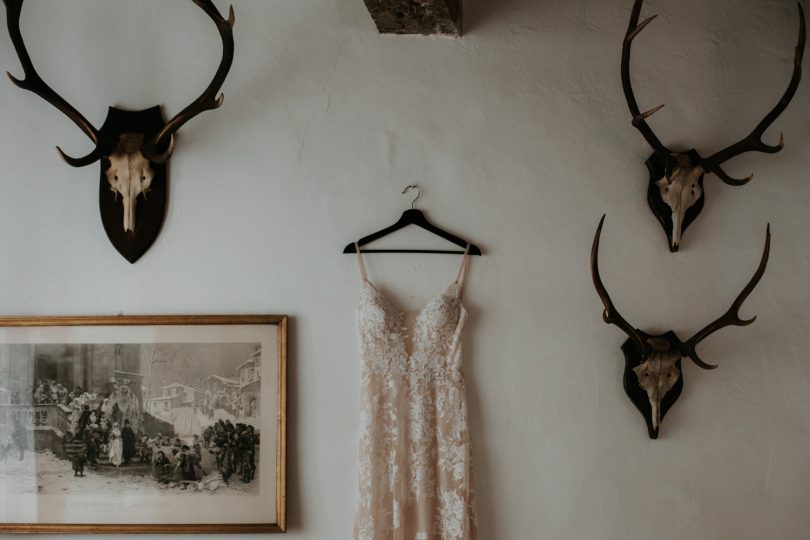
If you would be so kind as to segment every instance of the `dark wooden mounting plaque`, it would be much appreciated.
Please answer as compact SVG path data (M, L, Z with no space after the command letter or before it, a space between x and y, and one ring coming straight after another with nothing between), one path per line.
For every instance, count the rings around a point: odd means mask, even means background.
M623 385L626 394L636 407L643 417L647 426L650 439L658 439L660 427L654 429L652 418L652 408L646 391L640 386L638 377L633 369L642 364L644 360L641 356L637 347L632 339L627 339L621 347L625 357L625 367L623 375ZM679 373L677 381L672 388L663 396L660 406L660 418L662 422L666 414L681 395L684 383L681 360L677 360L676 365ZM672 331L656 336L637 330L644 338L655 337L662 337L671 343L673 347L677 347L681 343L677 336Z
M393 34L414 34L460 36L462 32L463 12L462 6L463 0L364 0L367 7L380 33Z

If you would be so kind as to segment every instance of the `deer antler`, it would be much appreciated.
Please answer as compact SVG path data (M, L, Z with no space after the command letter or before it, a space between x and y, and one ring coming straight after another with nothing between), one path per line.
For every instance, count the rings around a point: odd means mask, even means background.
M646 357L648 353L648 346L636 329L624 319L616 309L601 279L598 264L598 256L601 233L603 224L606 216L603 214L598 226L593 243L590 261L591 272L594 285L601 299L604 306L603 319L606 323L616 325L622 330L634 341L637 346L642 358Z
M716 369L717 365L707 364L700 359L695 349L698 343L713 333L727 326L746 326L756 321L756 316L746 320L740 319L739 310L744 302L756 286L763 275L768 262L770 246L770 228L769 223L766 232L766 242L760 263L753 277L734 301L727 312L698 332L681 346L681 354L685 357L689 357L695 364L704 369Z
M631 83L629 66L632 41L657 15L653 15L642 22L638 23L643 0L636 0L632 10L629 26L623 43L621 63L621 77L623 89L630 111L633 116L632 125L639 130L650 145L655 151L666 155L670 155L670 150L662 144L648 124L646 119L662 108L662 105L641 113L635 98Z
M789 84L783 96L777 104L764 118L746 138L708 157L703 160L703 167L706 172L713 172L725 183L736 186L745 184L752 179L753 174L743 179L736 179L731 177L722 170L721 165L728 160L741 154L752 151L768 153L776 153L782 150L784 142L781 133L778 145L768 145L762 141L763 134L770 126L785 110L796 93L802 74L802 62L806 38L806 26L804 12L802 6L798 3L799 15L799 35L794 57L794 71Z
M79 167L91 164L101 159L101 151L99 147L99 132L83 115L45 83L35 69L22 37L20 29L20 18L23 0L3 0L7 13L7 24L10 36L23 68L25 75L23 79L19 79L6 72L9 79L18 87L32 92L44 99L66 115L88 136L95 145L94 150L84 157L74 158L67 156L58 146L57 149L63 159L70 165L74 167Z
M157 163L163 163L169 158L173 149L173 135L187 122L204 111L216 109L221 106L224 99L223 95L216 97L225 80L233 61L234 53L233 27L235 22L234 7L230 7L228 20L223 18L211 0L193 0L216 24L223 43L223 55L218 69L209 85L199 97L165 124L159 133L146 143L145 152L151 160ZM160 154L157 150L169 136L169 149Z
M728 175L721 167L724 162L741 154L752 151L771 153L779 152L783 147L782 137L777 145L768 145L761 140L764 133L770 126L785 110L796 93L801 78L802 70L801 66L804 52L806 37L806 28L804 12L802 6L798 4L800 24L798 42L795 50L793 74L787 89L777 104L746 138L704 159L701 164L704 171L716 174L722 181L730 185L738 186L743 185L752 179L753 175L738 180ZM662 105L641 114L633 93L629 70L629 64L632 41L656 16L652 16L639 23L640 12L643 0L636 0L631 13L630 23L623 43L621 67L621 76L624 93L633 118L632 124L639 130L647 141L657 153L664 153L667 157L672 152L661 143L645 120L660 109Z

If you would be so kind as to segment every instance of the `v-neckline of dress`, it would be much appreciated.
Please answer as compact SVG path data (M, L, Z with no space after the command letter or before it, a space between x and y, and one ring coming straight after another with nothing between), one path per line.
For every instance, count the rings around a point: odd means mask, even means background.
M457 288L454 297L459 297L459 285L457 280L450 283L439 293L429 298L423 306L417 310L403 310L394 302L381 290L368 279L364 279L363 284L369 288L385 303L394 311L404 317L409 314L413 313L413 328L407 328L412 331L415 327L416 319L424 312L438 299L444 298L453 287Z
M439 299L444 300L451 289L455 288L454 298L458 300L459 308L462 312L465 308L461 302L459 285L458 280L451 282L440 292L432 297L419 309L415 311L404 311L367 278L363 280L364 287L371 291L374 296L378 298L394 312L398 315L399 331L396 333L401 344L404 355L410 361L418 351L421 337L419 333L420 328L419 319ZM413 312L413 318L408 322L405 317Z
M396 335L401 343L404 355L410 360L417 352L423 338L419 319L432 308L437 300L445 302L451 290L455 288L453 299L458 305L460 313L466 312L461 300L464 279L469 262L469 244L465 249L464 255L456 279L437 294L429 298L423 306L415 312L403 310L383 292L368 279L360 247L356 241L355 246L364 290L369 289L376 298L380 299L381 303L397 316L399 326L396 330ZM413 312L413 318L409 317Z

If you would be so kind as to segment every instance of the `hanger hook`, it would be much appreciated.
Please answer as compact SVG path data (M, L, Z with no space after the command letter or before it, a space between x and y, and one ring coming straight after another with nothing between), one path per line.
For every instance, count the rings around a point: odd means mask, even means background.
M420 198L421 194L421 189L418 185L414 184L406 186L402 192L402 194L406 194L409 190L414 189L418 190L417 191L417 195L413 200L411 206L411 210L415 209L415 205L416 201Z

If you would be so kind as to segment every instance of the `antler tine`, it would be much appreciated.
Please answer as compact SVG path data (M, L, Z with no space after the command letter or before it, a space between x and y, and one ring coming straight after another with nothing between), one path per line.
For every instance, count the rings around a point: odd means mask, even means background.
M753 174L741 179L734 178L729 175L718 165L714 169L712 172L719 177L722 181L728 185L735 186L741 186L746 184L753 178Z
M161 131L146 144L147 150L150 154L155 154L157 149L168 136L172 136L188 121L205 111L215 109L221 106L224 99L224 95L216 96L224 82L233 62L234 50L233 27L235 22L234 7L230 7L228 20L224 19L211 0L193 0L215 23L219 31L223 45L223 52L222 59L213 79L209 85L199 97L165 124Z
M799 35L794 57L794 71L788 87L779 102L764 118L746 138L704 159L703 166L705 171L717 174L723 182L732 185L741 185L746 183L754 176L752 175L744 179L735 179L727 175L719 166L726 161L741 154L751 151L767 153L776 153L783 149L783 137L780 133L780 139L778 145L768 145L762 141L763 134L770 126L785 110L794 96L800 83L802 72L802 63L806 39L806 26L804 12L802 6L798 3L799 17Z
M598 226L593 242L590 260L590 264L593 282L604 306L603 319L606 323L616 325L626 333L636 344L642 356L646 356L647 348L644 341L636 329L624 319L616 309L603 283L599 272L598 261L599 246L603 224L606 216L603 214Z
M756 316L746 320L740 318L739 311L742 305L761 279L765 271L769 256L771 235L769 223L766 230L766 242L760 263L754 275L732 304L728 311L720 317L702 329L681 346L681 352L684 356L688 356L695 364L704 369L715 369L717 365L707 364L700 359L695 349L698 343L716 331L730 325L739 326L746 326L756 321Z
M68 164L73 167L83 167L94 163L103 157L102 154L101 147L97 144L95 148L87 155L79 158L74 158L67 155L58 145L56 148L61 158Z
M639 24L640 13L643 0L636 0L632 10L629 26L623 43L621 63L621 81L626 100L633 118L632 125L639 130L650 145L657 152L670 153L657 137L646 121L647 118L662 108L663 104L654 108L642 113L639 108L633 92L629 66L632 41L657 15L653 15Z
M35 69L22 37L20 26L20 17L23 4L23 0L3 0L7 13L7 25L12 42L19 58L25 74L24 79L19 79L6 72L9 79L18 87L32 92L44 99L71 119L90 139L96 145L96 149L83 158L72 158L59 151L65 161L74 166L83 166L94 162L100 158L99 141L99 132L83 115L46 84Z

